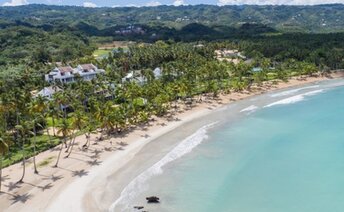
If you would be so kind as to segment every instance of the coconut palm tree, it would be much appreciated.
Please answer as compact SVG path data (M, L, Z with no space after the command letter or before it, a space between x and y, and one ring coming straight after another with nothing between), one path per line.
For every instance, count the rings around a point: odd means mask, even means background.
M48 104L47 111L48 109L47 114L47 116L51 117L52 121L52 126L53 134L54 138L56 135L55 126L56 128L56 123L55 121L57 117L57 120L60 116L60 112L57 108L56 105L56 101L55 99L51 101Z
M3 131L0 131L0 193L1 191L2 175L2 171L3 159L4 155L8 152L9 148L9 145L11 142L10 136Z
M71 132L71 128L69 122L65 119L63 119L61 125L60 123L59 128L57 132L57 133L62 135L63 139L61 143L61 145L60 149L56 163L54 167L58 167L59 160L63 149L63 145L67 143L67 138L70 136Z
M22 175L18 183L22 183L25 176L26 170L26 158L25 149L25 145L28 140L29 130L29 123L26 121L22 121L21 125L16 125L15 128L16 132L15 137L17 137L17 140L21 143L22 157L22 164L23 170Z
M87 119L87 124L85 130L86 143L83 146L84 149L88 149L88 148L90 144L90 140L91 134L95 133L97 129L96 125L93 120L94 119Z
M73 132L73 140L70 144L70 145L67 150L67 152L70 147L70 150L67 156L66 157L68 158L72 152L74 145L75 139L76 141L77 132L82 130L86 123L86 117L84 113L82 111L82 107L80 110L76 110L73 114L72 117L72 121L71 125Z
M41 114L35 113L33 115L32 121L28 122L29 129L33 129L29 131L29 134L33 136L33 144L32 142L33 150L33 156L34 172L35 174L39 174L38 173L36 162L36 152L37 134L37 127L42 128L43 128L40 122L43 118Z

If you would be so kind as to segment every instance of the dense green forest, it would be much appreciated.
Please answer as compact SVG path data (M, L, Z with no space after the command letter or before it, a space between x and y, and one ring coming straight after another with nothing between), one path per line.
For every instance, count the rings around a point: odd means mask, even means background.
M0 73L14 72L18 65L25 65L43 72L43 67L50 63L57 62L67 63L92 54L99 42L111 42L115 40L123 40L152 43L158 40L181 42L205 42L228 41L235 43L238 49L250 57L267 57L279 62L289 59L312 62L319 66L334 69L343 67L344 25L344 5L335 5L301 6L229 6L221 7L205 5L175 7L169 6L134 8L90 8L62 6L31 5L16 7L0 7Z
M191 23L197 23L210 26L217 25L231 27L238 27L245 23L254 23L263 24L281 31L323 32L336 32L344 30L344 5L340 4L334 4L332 5L298 6L256 6L252 5L236 6L225 6L221 7L208 5L186 6L177 7L171 6L148 7L108 8L88 8L65 6L54 6L32 5L10 8L12 7L0 7L0 19L6 20L4 24L19 20L28 23L45 28L49 28L65 24L69 26L76 25L80 22L84 22L101 30L122 25L136 24L154 26L180 28Z

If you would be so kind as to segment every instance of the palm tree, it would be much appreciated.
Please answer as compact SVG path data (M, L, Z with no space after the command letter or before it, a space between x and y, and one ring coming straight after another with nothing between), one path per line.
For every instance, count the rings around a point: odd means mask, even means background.
M91 134L95 133L95 132L97 128L93 120L87 119L87 125L85 131L86 131L85 135L86 139L86 143L83 146L83 148L87 149L89 147L90 143L90 138Z
M61 122L67 123L67 107L69 106L70 102L70 97L71 91L69 90L63 90L65 91L58 93L56 96L58 106L59 105L61 113L63 114L63 121ZM66 139L62 140L64 141L65 148L67 148L67 141ZM62 125L64 125L63 123Z
M60 115L59 111L56 107L56 102L53 100L48 103L48 105L47 110L48 108L47 115L49 115L51 117L52 121L53 136L55 137L56 136L55 127L56 126L55 123L55 118L58 118Z
M83 110L78 110L74 112L72 117L72 121L71 125L74 132L73 135L73 140L67 150L71 147L71 148L67 156L66 157L68 158L72 152L74 145L74 143L76 139L77 134L77 130L80 131L81 131L83 127L84 127L86 123L86 119L85 114L81 111Z
M30 133L33 137L33 148L34 156L33 154L34 171L35 174L39 174L38 173L36 162L36 152L37 134L37 127L38 127L42 128L41 123L40 125L39 121L42 120L42 116L40 120L40 114L33 114L33 119L30 123L30 129L32 129L32 131L30 131Z
M50 109L50 103L49 103L47 98L42 96L39 96L35 98L30 106L30 111L28 111L32 114L33 113L35 114L34 118L39 115L42 120L44 119L45 121L51 114L53 125L53 130L54 136L56 136L55 133L54 124L55 126L55 118L54 120L55 111L52 109ZM49 128L48 126L45 126L49 141L49 146L52 147L52 141L50 133Z
M62 134L63 138L63 142L61 142L61 146L56 163L54 167L58 167L58 165L61 153L63 149L63 144L66 143L67 143L67 139L71 132L71 130L70 125L66 119L63 119L61 124L59 126L59 130L57 132L58 134Z
M25 176L26 170L26 161L25 148L25 144L27 140L27 137L29 129L28 122L22 122L22 124L21 125L17 125L15 126L16 134L17 139L21 142L22 156L22 163L23 169L22 176L18 182L18 183L22 183Z
M2 175L2 167L3 159L4 155L8 152L9 148L10 141L10 136L5 133L6 132L0 131L0 193L1 191Z
M100 138L101 141L103 138L103 134L104 130L107 134L110 134L111 131L114 127L114 123L112 117L111 119L111 114L113 109L113 105L111 102L107 102L106 104L101 107L98 107L99 110L95 113L96 117L100 124L100 127L102 130Z

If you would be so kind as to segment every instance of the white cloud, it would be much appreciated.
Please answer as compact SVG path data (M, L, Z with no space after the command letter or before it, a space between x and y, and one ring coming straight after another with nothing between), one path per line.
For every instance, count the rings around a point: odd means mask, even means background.
M163 5L158 1L151 1L145 4L147 5L144 6L153 7Z
M90 2L84 2L83 5L85 7L94 8L98 6L94 3Z
M185 4L184 0L175 0L173 3L174 6L178 6L185 5Z
M321 4L340 3L344 3L344 0L218 0L218 4L219 6L230 5L239 5L246 4L265 5L312 5Z
M2 5L5 6L17 6L24 5L28 4L28 1L26 0L12 0L8 2L6 2Z

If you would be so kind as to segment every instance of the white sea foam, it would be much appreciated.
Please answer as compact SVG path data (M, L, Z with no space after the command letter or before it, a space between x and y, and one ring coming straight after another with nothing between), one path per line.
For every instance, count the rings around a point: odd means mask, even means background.
M257 106L253 105L250 106L240 111L242 113L243 112L247 112L251 113L257 110L259 108Z
M277 105L291 104L302 101L308 96L312 96L323 92L325 90L321 89L319 90L317 90L313 91L298 95L294 96L284 99L274 102L268 105L264 106L264 108L269 107L271 107Z
M318 85L313 85L315 86L311 86L299 88L291 90L289 90L273 94L269 95L272 97L278 97L290 95L298 92L304 90L308 89L317 88L320 86Z
M217 123L213 123L203 127L198 130L193 134L185 139L171 151L163 158L145 171L138 176L126 186L122 192L120 197L113 203L109 209L110 212L114 212L117 206L123 206L125 210L129 210L129 203L132 202L139 192L137 191L143 191L147 189L145 182L154 176L159 175L163 173L163 166L175 160L192 151L196 147L204 140L208 138L207 134L207 130L215 125Z

